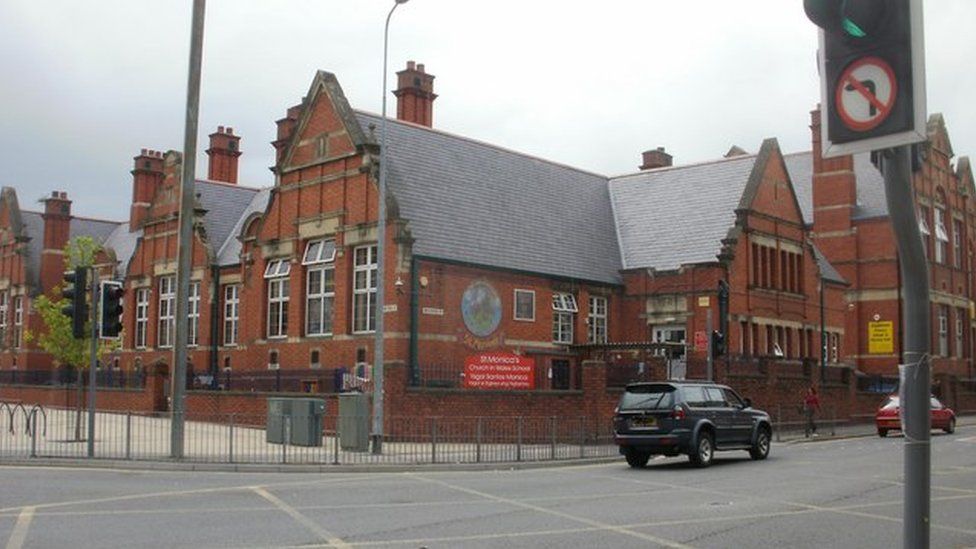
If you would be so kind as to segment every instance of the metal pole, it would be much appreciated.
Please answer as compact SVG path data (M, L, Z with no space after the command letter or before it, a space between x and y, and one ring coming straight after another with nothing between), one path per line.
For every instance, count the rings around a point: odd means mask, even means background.
M182 459L184 454L185 393L188 331L189 291L193 241L193 224L195 193L195 163L197 148L198 119L205 8L205 0L193 0L192 27L189 62L180 202L175 333L171 387L172 405L171 440L171 458Z
M387 17L384 28L383 53L381 137L378 191L377 250L376 311L374 353L373 391L372 454L382 454L383 425L384 377L384 311L385 289L385 235L387 216L386 208L387 146L387 76L388 40L390 20L396 8L408 0L396 0Z
M94 458L95 423L96 389L97 380L96 371L98 361L97 357L98 339L98 323L99 287L98 274L96 268L91 268L92 273L91 280L92 287L90 312L91 328L89 383L88 400L88 421L87 454L89 458Z
M903 432L905 436L904 455L904 473L905 481L904 500L903 547L914 549L929 548L930 532L930 487L931 465L929 396L931 383L929 359L931 322L930 315L929 272L916 217L909 145L881 151L881 169L884 176L888 209L898 248L903 286L903 308L905 332L901 370L901 403Z
M711 382L713 378L714 359L713 358L713 339L712 334L713 330L712 311L710 307L706 313L706 337L707 335L706 344L707 366L706 379Z

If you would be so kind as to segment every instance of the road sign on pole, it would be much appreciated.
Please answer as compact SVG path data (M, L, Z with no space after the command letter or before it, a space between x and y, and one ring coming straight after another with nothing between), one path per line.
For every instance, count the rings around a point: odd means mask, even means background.
M819 67L821 78L821 118L823 157L830 157L884 149L921 142L927 140L922 9L922 0L804 0L804 7L809 18L821 28L819 44Z

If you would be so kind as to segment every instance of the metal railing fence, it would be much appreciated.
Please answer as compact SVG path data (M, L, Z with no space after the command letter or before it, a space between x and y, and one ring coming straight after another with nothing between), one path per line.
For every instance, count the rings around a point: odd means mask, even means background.
M617 456L610 421L579 417L387 417L382 453L375 454L356 437L370 424L370 418L325 416L318 425L313 418L297 416L263 416L228 414L202 418L190 417L185 426L184 461L207 463L340 465L373 464L463 464L562 460ZM41 408L18 410L13 415L0 405L0 460L39 458L87 458L87 416L83 412L79 418L75 409ZM118 460L168 460L170 455L170 414L97 412L95 428L94 458Z

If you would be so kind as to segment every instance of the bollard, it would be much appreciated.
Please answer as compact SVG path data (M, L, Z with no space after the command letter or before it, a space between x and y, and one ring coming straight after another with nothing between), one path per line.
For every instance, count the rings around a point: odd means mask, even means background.
M520 415L517 420L517 436L516 457L516 461L522 461L522 443L523 423L523 419Z
M585 429L585 417L581 416L580 419L579 433L580 435L579 441L580 451L579 456L581 460L585 457L585 444L586 440Z
M229 435L228 458L228 463L234 463L234 434L235 418L233 413L230 417L229 431Z
M129 410L126 415L126 427L125 450L125 459L130 461L131 457L131 424L132 414Z
M775 422L776 426L776 442L781 442L781 434L783 422L782 421L782 404L777 404L777 414Z
M550 419L550 431L551 435L550 446L550 460L556 460L556 417L552 416Z
M437 418L432 416L431 421L431 463L436 463L437 435Z
M31 451L30 458L37 458L36 445L36 411L32 411L31 421L29 423L29 433L31 437Z
M292 426L291 421L291 416L285 416L284 433L282 444L281 464L287 463L287 450L290 439Z
M481 461L482 442L483 430L483 418L479 416L476 427L476 463L480 463Z

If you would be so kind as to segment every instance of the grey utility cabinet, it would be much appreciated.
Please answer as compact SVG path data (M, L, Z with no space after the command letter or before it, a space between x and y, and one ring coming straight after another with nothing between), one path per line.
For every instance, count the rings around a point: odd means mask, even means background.
M369 396L359 391L339 394L339 416L338 421L340 441L340 446L343 450L365 452L369 447L369 422L370 418L369 401Z
M324 399L308 398L276 398L268 398L268 410L266 434L266 442L281 444L287 440L288 444L302 446L322 446L322 438L323 420L325 412L325 403Z

